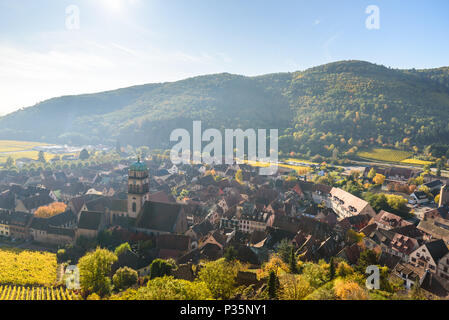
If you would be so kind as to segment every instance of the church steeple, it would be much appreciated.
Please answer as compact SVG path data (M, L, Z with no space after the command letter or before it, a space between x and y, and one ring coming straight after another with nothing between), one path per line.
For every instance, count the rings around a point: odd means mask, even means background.
M145 201L149 200L149 174L147 166L141 160L139 155L137 162L132 164L129 168L128 175L128 217L136 218L140 211Z

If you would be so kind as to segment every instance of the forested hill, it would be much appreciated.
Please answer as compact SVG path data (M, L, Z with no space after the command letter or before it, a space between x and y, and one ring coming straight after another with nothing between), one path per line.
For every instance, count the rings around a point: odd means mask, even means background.
M280 128L280 147L285 153L290 151L326 155L336 148L342 152L368 145L378 145L410 148L414 146L422 147L434 143L449 143L449 68L421 70L398 70L360 61L342 61L313 68L302 72L273 74L255 77L222 74L202 76L171 83L150 84L95 94L61 97L48 100L0 118L0 139L29 140L71 144L102 143L114 144L118 139L122 144L147 145L154 147L168 147L170 132L175 128L191 128L193 120L203 120L203 127L226 128Z

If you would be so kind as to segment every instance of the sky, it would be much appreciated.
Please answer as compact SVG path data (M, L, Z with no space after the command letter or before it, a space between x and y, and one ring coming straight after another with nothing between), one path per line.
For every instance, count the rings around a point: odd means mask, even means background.
M339 60L363 60L396 68L428 68L449 66L449 0L410 1L388 0L214 0L0 0L0 116L47 99L64 95L91 93L147 83L174 81L198 75L226 72L251 76L277 72L292 72Z

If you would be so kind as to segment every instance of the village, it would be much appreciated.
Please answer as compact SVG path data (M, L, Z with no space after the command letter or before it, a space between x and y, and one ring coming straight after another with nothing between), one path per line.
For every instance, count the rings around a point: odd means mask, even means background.
M361 167L346 171L323 164L313 173L299 175L294 169L279 167L276 175L264 176L258 174L258 168L247 164L219 165L185 164L176 166L163 157L149 156L81 167L12 174L6 170L0 172L0 247L4 246L58 253L58 260L66 266L75 263L83 255L97 246L114 247L126 242L131 246L119 255L113 269L128 267L138 272L139 277L148 276L152 262L157 259L171 259L179 266L174 276L179 279L194 280L193 266L204 260L212 261L222 258L231 247L237 259L255 269L266 263L282 243L287 241L301 261L329 261L335 257L355 266L364 250L371 250L378 255L378 265L388 267L391 276L403 281L404 291L417 286L437 297L446 297L449 291L449 185L445 178L428 175L418 170L393 167ZM373 194L403 195L403 201L396 213L390 212L383 207L345 190L355 181L374 186ZM257 275L240 271L236 280L246 285L261 285ZM36 213L56 204L63 204L63 211L53 215L41 216ZM325 179L335 175L336 170L340 179L346 181L341 187L334 186ZM411 189L409 184L422 183Z

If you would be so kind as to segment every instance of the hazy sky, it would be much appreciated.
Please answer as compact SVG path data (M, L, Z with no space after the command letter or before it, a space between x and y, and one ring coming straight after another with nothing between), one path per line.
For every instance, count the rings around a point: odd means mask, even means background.
M310 1L290 0L72 0L0 0L0 114L5 114L55 96L95 92L138 84L176 80L203 74L226 72L248 75L256 75L274 72L302 70L314 66L338 60L358 59L400 68L429 68L449 65L449 1L347 0ZM371 4L379 7L380 29L366 28L367 9Z

